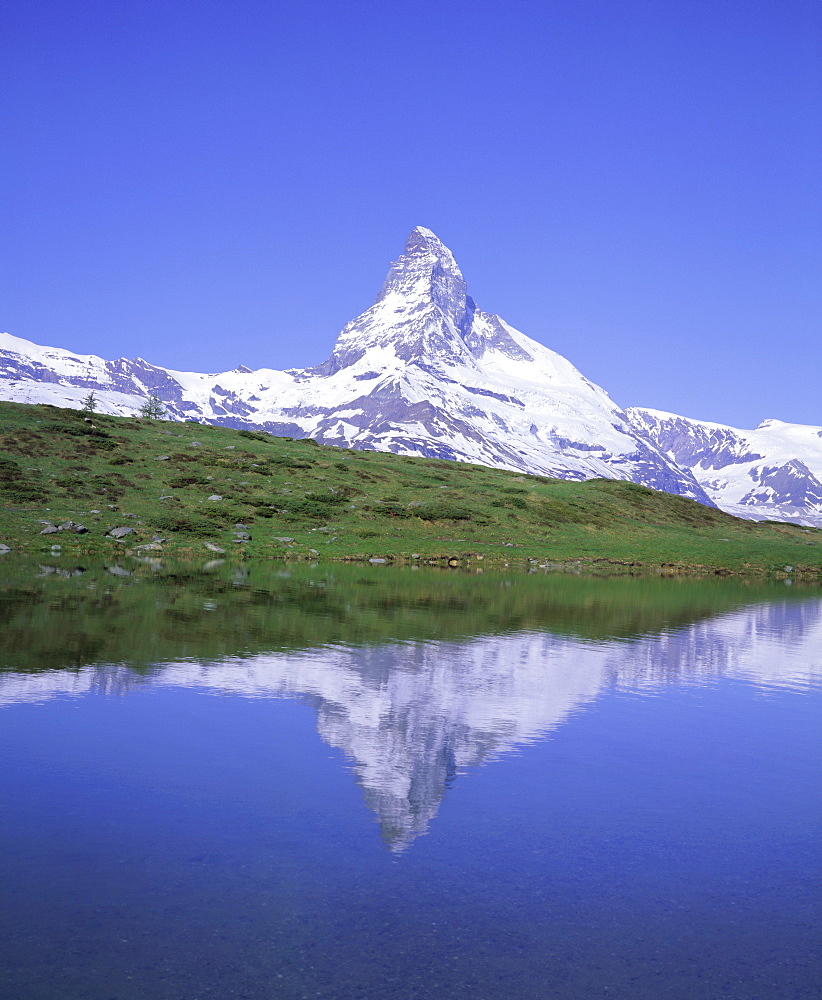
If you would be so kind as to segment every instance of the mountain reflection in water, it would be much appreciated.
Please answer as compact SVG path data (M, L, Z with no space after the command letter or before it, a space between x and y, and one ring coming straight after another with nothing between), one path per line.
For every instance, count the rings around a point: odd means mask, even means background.
M316 709L318 734L329 745L343 752L380 824L383 839L392 851L401 852L429 827L454 776L547 735L608 690L650 695L665 685L705 685L732 678L762 690L817 688L822 681L822 600L796 598L726 610L712 618L703 611L694 621L668 623L656 633L621 637L558 634L536 625L507 634L473 635L447 641L405 639L352 646L338 642L313 648L239 653L212 659L171 659L138 672L126 662L74 663L74 668L0 672L0 706L96 693L125 695L139 687L176 687L247 698L297 698L309 701ZM604 584L592 581L589 596ZM616 581L618 586L631 588L633 581ZM180 625L180 643L185 645L185 629ZM304 580L304 587L316 587L317 581Z

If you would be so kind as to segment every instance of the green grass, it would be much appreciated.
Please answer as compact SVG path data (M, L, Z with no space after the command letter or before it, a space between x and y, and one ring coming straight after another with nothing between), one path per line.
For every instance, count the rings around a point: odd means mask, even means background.
M332 448L302 441L205 425L95 416L91 426L80 411L0 402L0 541L23 553L47 553L56 542L66 554L104 555L112 550L150 557L207 556L206 541L225 549L230 556L338 560L382 558L397 562L457 562L461 565L568 565L601 571L783 575L788 565L794 578L818 581L822 570L822 531L781 523L755 524L680 497L609 479L576 483L458 463ZM81 522L89 533L40 534L42 520ZM117 525L135 529L123 543L105 536ZM236 524L246 525L251 541L234 542ZM162 538L161 549L139 550L137 545L151 545L156 534Z

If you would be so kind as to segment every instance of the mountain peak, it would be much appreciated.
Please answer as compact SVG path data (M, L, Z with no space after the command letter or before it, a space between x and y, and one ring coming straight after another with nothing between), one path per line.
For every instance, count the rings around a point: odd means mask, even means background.
M400 260L404 257L419 258L425 256L432 258L445 270L462 278L459 267L452 253L431 230L421 226L416 226L406 240L405 251Z
M465 284L462 273L452 253L431 230L418 225L408 236L403 253L392 263L376 302L380 302L393 292L405 298L433 297L437 299L462 299L464 306Z

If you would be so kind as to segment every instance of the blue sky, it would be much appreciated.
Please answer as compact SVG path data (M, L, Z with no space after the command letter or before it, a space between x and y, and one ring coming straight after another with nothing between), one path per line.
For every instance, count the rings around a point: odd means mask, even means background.
M820 336L822 207L822 6L817 0L561 0L557 2L293 2L289 0L116 0L6 0L0 8L1 111L0 329L37 342L105 356L138 356L177 369L221 371L239 364L280 368L317 364L327 356L340 327L370 304L413 226L429 226L454 251L477 303L568 358L622 405L644 405L747 427L767 417L822 425Z

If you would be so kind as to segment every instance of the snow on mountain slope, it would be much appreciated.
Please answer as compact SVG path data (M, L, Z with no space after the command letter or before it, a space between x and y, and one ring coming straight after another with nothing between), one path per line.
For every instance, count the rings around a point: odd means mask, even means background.
M392 265L375 303L341 331L329 360L314 368L287 371L238 369L216 375L177 372L154 366L140 359L111 361L38 346L8 335L0 335L0 375L3 399L77 406L90 390L95 390L102 410L120 414L136 411L150 392L160 397L172 419L198 419L296 437L311 436L327 444L465 461L567 478L618 477L711 503L690 472L679 469L643 434L638 432L605 392L582 376L568 361L510 327L499 317L482 312L467 294L465 282L453 255L430 230L419 227L411 233L403 253Z
M679 467L690 470L717 506L738 516L754 519L787 519L822 527L822 428L785 423L777 420L766 420L753 430L743 430L648 409L628 408L627 413L637 429L644 431Z

